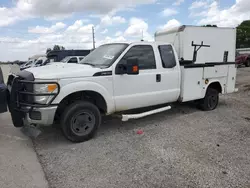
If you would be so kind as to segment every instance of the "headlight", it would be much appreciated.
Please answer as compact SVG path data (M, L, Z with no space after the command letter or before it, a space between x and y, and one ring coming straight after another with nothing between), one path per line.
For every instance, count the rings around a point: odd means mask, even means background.
M58 91L58 85L56 84L35 84L34 87L34 92L37 94L46 94L57 93ZM53 95L46 95L44 96L36 96L34 97L34 101L37 103L43 104L47 104L49 100L51 100L53 97Z

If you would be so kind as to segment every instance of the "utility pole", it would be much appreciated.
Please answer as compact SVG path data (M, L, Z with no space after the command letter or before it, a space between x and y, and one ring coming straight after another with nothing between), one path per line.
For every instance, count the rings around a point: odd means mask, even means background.
M92 30L93 44L93 49L95 49L95 33L94 26L93 25Z
M144 31L142 29L142 37L141 41L144 41Z

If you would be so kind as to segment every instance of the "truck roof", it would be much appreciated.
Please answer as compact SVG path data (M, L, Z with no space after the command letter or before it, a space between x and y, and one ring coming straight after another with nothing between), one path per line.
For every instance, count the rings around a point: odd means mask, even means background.
M164 45L162 44L167 45L169 45L167 44L172 45L171 43L159 41L136 41L132 42L128 43L130 42L116 42L104 44L102 45L115 44L124 44L128 45L133 44L139 45L144 44L152 45L153 44Z
M178 27L177 27L167 30L166 29L164 30L157 31L155 34L155 36L161 35L174 33L178 32L182 32L183 31L187 28L199 28L214 29L236 29L232 27L209 27L199 26L187 25L183 25Z

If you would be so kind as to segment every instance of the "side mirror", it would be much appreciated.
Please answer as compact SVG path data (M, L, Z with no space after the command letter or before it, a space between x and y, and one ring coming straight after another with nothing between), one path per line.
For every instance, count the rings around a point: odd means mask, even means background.
M126 64L127 74L130 75L137 75L139 74L139 70L138 59L134 58L130 58L132 59L127 59L127 66Z
M119 75L127 74L130 75L137 75L139 74L139 70L138 59L134 58L129 58L131 59L123 60L122 59L122 63L119 63L116 68L115 73Z

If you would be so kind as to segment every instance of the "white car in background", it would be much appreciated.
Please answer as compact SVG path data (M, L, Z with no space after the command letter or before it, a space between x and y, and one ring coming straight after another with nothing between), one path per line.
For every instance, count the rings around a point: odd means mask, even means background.
M40 57L30 66L33 67L39 67L45 65L48 60L47 57Z
M84 60L85 56L68 56L61 60L62 63L79 63L83 58Z
M35 59L31 59L33 60L30 60L26 63L20 66L20 70L22 70L32 67L32 63L33 65L36 60Z

